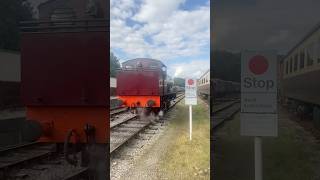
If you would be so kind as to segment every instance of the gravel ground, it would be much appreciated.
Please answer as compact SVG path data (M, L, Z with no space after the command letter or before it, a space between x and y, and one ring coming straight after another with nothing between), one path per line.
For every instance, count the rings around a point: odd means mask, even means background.
M171 118L176 112L176 109L174 108L166 115L163 123L155 123L152 128L140 133L135 139L133 139L122 148L118 151L113 154L110 161L110 170L111 174L110 176L112 180L129 179L150 179L150 177L155 178L161 176L157 170L157 163L162 154L161 147L165 147L167 145L165 143L170 141L164 139L160 139L165 132L167 135L167 130L166 128L168 123L166 120ZM161 149L155 154L150 150L154 148ZM147 163L141 166L140 162ZM146 160L145 157L152 157ZM169 138L171 136L165 136ZM153 154L150 156L151 152ZM144 169L146 167L149 169Z
M151 128L139 134L137 138L129 142L126 146L122 148L111 157L111 180L132 180L175 179L208 179L209 169L207 165L205 169L203 169L204 158L208 164L209 159L198 156L199 154L203 154L203 145L198 146L203 140L197 136L200 131L196 131L199 124L199 122L195 122L195 131L193 144L188 141L188 134L186 130L188 122L180 124L185 121L183 120L188 118L184 117L188 108L184 104L183 99L176 107L166 114L164 124L158 123ZM204 112L201 108L206 108L207 110L209 106L200 101L201 106L195 109L195 115L200 112L203 114ZM189 159L198 162L190 162L189 164L185 164ZM198 157L187 158L192 154ZM205 117L209 117L209 112L205 111L208 115ZM190 171L190 166L194 167ZM209 120L203 122L207 122L209 125ZM174 157L173 161L169 160ZM157 129L153 127L159 127ZM187 166L184 169L183 166ZM198 149L193 149L199 147Z

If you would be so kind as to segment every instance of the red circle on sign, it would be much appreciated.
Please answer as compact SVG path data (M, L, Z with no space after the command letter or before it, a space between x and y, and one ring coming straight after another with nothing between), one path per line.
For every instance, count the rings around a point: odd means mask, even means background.
M191 79L189 79L188 82L189 85L193 85L194 83L195 82Z
M269 64L268 65L268 60L263 56L259 55L255 55L257 56L252 57L249 62L249 68L251 72L257 75L260 75L266 72L268 68Z

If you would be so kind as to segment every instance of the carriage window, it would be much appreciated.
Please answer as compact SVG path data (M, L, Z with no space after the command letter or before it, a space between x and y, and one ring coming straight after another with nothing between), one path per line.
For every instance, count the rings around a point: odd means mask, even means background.
M292 71L292 62L293 60L291 56L290 61L290 74Z
M317 62L320 63L320 37L318 40L317 47L317 51L316 49L317 55Z
M300 69L304 68L305 58L305 54L303 49L300 53Z
M296 71L298 66L298 54L295 54L294 61L294 71Z
M307 48L307 64L308 66L312 66L313 64L313 50L314 52L313 47L314 47L313 44L314 43L310 44Z
M288 74L288 68L289 64L288 66L289 63L287 59L286 64L286 74Z

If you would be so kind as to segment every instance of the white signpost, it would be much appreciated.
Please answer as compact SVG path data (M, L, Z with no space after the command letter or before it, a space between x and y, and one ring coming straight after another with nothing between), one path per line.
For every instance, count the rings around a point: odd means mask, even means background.
M185 104L188 105L189 105L189 137L191 141L192 139L192 105L197 105L197 83L196 79L188 78L186 78L185 83Z
M278 135L277 108L277 57L275 51L258 52L252 51L243 51L241 59L241 113L240 134L246 136L255 136L254 140L255 158L255 180L262 180L262 136L271 136L275 137Z

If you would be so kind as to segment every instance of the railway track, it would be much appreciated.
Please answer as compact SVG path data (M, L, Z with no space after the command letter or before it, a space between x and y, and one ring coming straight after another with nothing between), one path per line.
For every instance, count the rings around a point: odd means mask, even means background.
M63 153L56 150L58 149L56 144L33 142L10 147L2 149L0 149L0 179L23 179L27 180L36 179L61 179L65 180L80 179L88 179L88 168L79 166L72 166L65 161ZM131 113L125 108L117 108L110 111L110 127L111 131L110 144L110 153L114 152L133 137L151 125L153 123L148 119L141 119L136 115ZM169 110L185 97L182 93L174 100L173 100Z
M12 167L17 166L23 163L41 159L49 156L53 151L53 147L51 144L31 143L27 143L29 144L24 144L13 147L8 148L0 151L0 171L4 171L9 168Z
M35 143L31 143L23 144L12 147L7 148L0 151L0 179L23 179L27 180L40 179L63 179L67 180L72 179L84 179L87 175L87 168L76 166L69 165L65 160L63 154L56 151L56 145L54 144L34 142Z
M111 121L110 126L111 129L110 134L111 134L110 139L110 151L111 155L114 152L131 139L151 125L152 123L151 117L142 118L127 112L128 113L119 114L120 117L116 120ZM169 109L167 110L171 110L178 102L184 98L184 94L179 94L176 99L172 101Z
M233 115L237 113L240 109L240 100L238 99L230 99L229 101L225 100L219 101L215 104L213 105L212 114L213 112L213 117L210 117L214 120L211 120L211 128L213 131L212 130L210 141L212 141L214 143L219 139L215 134L216 130L227 120L232 118ZM214 154L213 158L213 162L215 162L216 156L218 155ZM213 149L211 150L215 152L215 150ZM216 148L216 146L213 147ZM215 167L212 168L215 169Z
M113 116L127 111L128 109L124 107L120 107L112 109L110 111L110 116Z
M227 120L230 119L232 116L240 110L240 101L238 100L232 100L230 101L225 101L221 103L214 105L213 110L213 120L211 126L214 130L215 129L224 123L226 119Z

